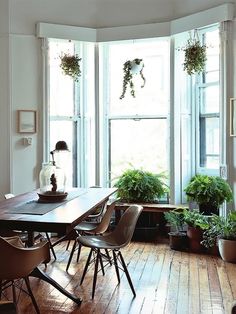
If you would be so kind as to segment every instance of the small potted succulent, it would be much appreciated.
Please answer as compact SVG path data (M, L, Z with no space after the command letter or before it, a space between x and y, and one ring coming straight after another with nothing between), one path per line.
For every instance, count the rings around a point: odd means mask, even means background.
M196 73L198 74L204 71L207 58L206 55L206 45L202 45L199 40L200 39L192 38L194 39L190 39L187 41L187 45L183 48L184 54L184 61L183 65L184 67L184 71L186 71L188 75L191 75Z
M193 176L184 191L186 192L187 200L190 201L195 201L199 206L200 212L206 215L219 214L219 206L223 204L224 201L229 202L233 200L233 194L231 189L228 183L222 178L218 176L212 176L200 174L196 174L198 175Z
M122 99L126 96L125 95L127 88L128 84L131 90L130 92L133 97L135 97L134 83L133 80L134 75L140 74L141 77L143 81L143 83L141 86L142 89L145 85L146 80L143 74L143 70L144 66L143 60L137 58L133 60L129 60L124 63L123 68L124 75L123 80L123 89L120 99Z
M73 55L66 53L60 56L61 61L60 66L64 74L71 77L76 82L78 82L80 75L81 77L80 61L82 60L77 54Z
M167 222L169 223L171 227L171 231L169 233L169 240L170 248L176 250L181 250L186 249L187 245L187 238L186 233L184 230L184 225L185 223L184 219L183 208L177 208L164 213L164 216Z

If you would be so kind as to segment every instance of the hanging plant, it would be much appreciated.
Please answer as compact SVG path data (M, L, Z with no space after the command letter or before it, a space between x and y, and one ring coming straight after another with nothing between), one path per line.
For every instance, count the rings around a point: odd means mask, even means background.
M197 34L197 30L194 33L194 39L190 38L187 42L187 46L183 48L184 54L185 52L185 57L183 65L184 67L184 71L186 71L188 75L191 75L196 73L198 74L204 71L207 58L206 55L206 45L201 44Z
M69 76L73 78L74 81L78 82L78 79L81 75L80 63L81 59L77 54L75 55L71 55L66 53L61 56L60 57L61 61L60 66L63 71L64 74Z
M133 76L139 74L140 74L141 77L143 81L143 83L141 86L142 89L145 85L146 80L143 74L143 70L144 66L142 59L139 59L137 58L131 61L129 60L124 63L123 68L124 75L123 80L123 89L120 99L122 99L126 96L125 95L127 88L127 86L128 84L131 90L130 92L133 97L135 97L135 93L133 80Z

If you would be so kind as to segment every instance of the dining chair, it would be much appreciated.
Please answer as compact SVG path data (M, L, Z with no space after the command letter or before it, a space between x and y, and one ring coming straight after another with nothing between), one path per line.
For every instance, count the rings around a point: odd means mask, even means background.
M129 244L132 238L137 221L142 211L143 207L139 205L132 205L125 211L114 230L111 233L102 235L83 235L78 237L77 240L81 245L90 248L90 252L85 265L80 284L82 284L90 264L94 263L94 271L92 291L92 298L94 298L95 291L97 279L97 275L99 270L99 264L101 265L101 269L104 275L104 267L111 263L115 266L116 273L119 284L120 282L120 278L119 269L123 270L125 273L131 289L135 298L136 295L135 290L130 277L128 270L121 252L121 249ZM112 258L110 258L105 254L102 253L101 250L112 250ZM107 262L105 266L102 260L104 260Z
M79 241L77 241L79 236L84 235L98 235L103 234L108 230L110 223L112 214L116 204L116 200L113 200L109 203L107 202L104 207L103 214L100 222L94 222L84 221L78 224L74 229L76 232L77 236L74 242L70 255L69 259L67 264L66 271L68 271L72 258L76 249L76 245L78 245L77 262L78 263L80 255L81 249L81 245ZM107 256L109 256L108 251L106 251Z
M46 240L36 244L35 246L28 248L24 247L23 243L19 237L12 237L6 238L0 237L0 250L1 254L0 265L0 282L1 284L0 289L1 297L4 292L8 287L12 287L13 302L17 308L17 297L16 288L20 289L19 296L21 291L27 293L31 298L34 307L37 313L40 313L39 309L32 291L30 285L29 276L34 269L42 263L46 263L50 261L50 255L49 244ZM19 283L20 278L24 280L26 287Z
M12 236L16 235L20 236L22 241L27 244L28 237L27 236L27 232L15 230L11 233L13 234L7 234L7 236ZM48 232L45 232L45 235L49 243L49 246L52 253L56 261L56 256L54 248L49 235ZM4 195L5 199L9 199L15 197L15 195L11 193L9 193ZM42 235L40 233L36 235L34 239L35 241L39 239L42 239Z

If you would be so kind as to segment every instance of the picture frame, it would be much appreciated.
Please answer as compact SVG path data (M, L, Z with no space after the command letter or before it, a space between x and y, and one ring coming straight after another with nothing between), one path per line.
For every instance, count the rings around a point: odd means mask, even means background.
M35 110L18 110L18 133L36 133L37 131L37 111Z

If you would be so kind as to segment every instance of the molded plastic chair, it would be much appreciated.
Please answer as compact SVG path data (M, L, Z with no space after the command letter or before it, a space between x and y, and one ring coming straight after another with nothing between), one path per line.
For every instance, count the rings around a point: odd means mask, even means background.
M50 256L49 245L47 241L41 242L34 246L35 247L26 248L22 242L19 237L14 237L4 238L0 237L0 250L1 254L0 265L0 272L1 294L2 294L4 290L12 285L13 301L17 308L16 287L17 287L28 294L31 298L35 309L37 313L40 313L39 309L31 289L30 285L29 276L34 269L42 263L46 263L50 261ZM24 279L26 286L26 291L19 285L16 284L19 279Z
M87 234L92 235L97 235L102 234L106 232L110 224L111 217L114 209L115 208L116 200L114 200L109 204L109 206L107 202L103 211L103 215L100 223L98 222L90 222L84 221L78 224L74 229L76 232L78 237L79 236ZM77 237L74 242L70 256L67 264L66 271L68 271L72 258L76 248L76 244L78 244L78 246L77 263L79 260L81 250L81 246L80 242L77 241ZM109 255L108 252L107 250L107 255Z
M81 245L87 247L91 248L85 267L83 273L80 284L82 284L90 264L95 262L92 294L92 298L94 298L95 291L97 278L98 268L99 263L104 274L102 258L103 258L110 263L114 264L119 284L120 281L119 269L122 269L125 273L134 296L136 295L131 279L122 255L120 249L128 245L133 235L134 231L138 218L142 211L143 207L139 205L132 205L125 211L116 227L113 232L103 235L92 235L79 236L77 240ZM113 254L112 261L108 256L101 253L101 249L111 250ZM91 261L92 255L93 253L94 257Z
M26 232L23 231L19 231L15 230L10 233L3 235L6 236L20 236L21 240L25 243L27 243L28 237ZM49 246L52 253L55 259L56 259L56 255L54 250L53 245L51 242L50 236L49 235L46 231L45 233L46 237L49 243ZM4 195L5 199L9 199L15 197L15 195L11 193L9 193ZM42 237L43 236L39 233L35 238L35 240L41 239Z

